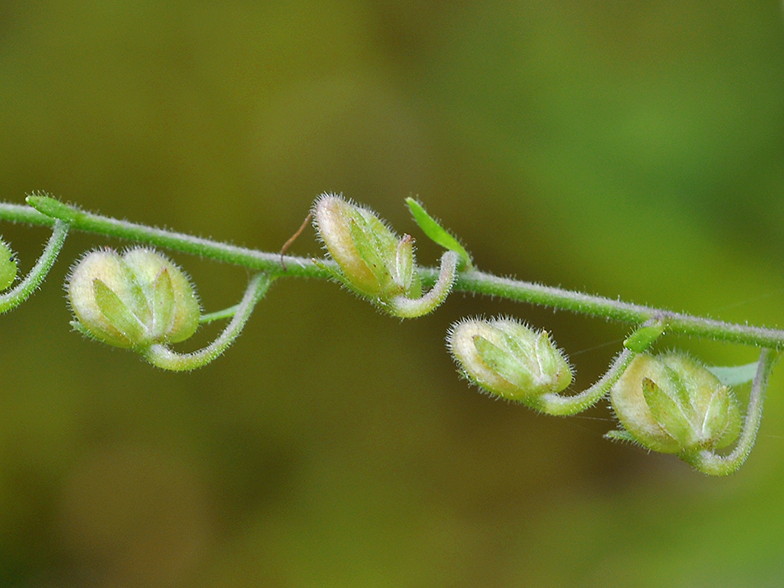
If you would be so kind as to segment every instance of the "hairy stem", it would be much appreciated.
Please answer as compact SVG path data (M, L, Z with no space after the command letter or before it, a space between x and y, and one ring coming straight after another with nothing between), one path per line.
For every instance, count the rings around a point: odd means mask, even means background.
M239 335L259 300L264 296L274 279L263 273L260 273L251 278L242 300L237 306L232 319L221 334L211 343L199 351L183 354L173 351L165 345L155 344L143 352L146 359L155 366L174 371L190 371L206 365L223 353L234 341Z
M748 404L747 411L740 437L734 450L726 456L719 455L707 450L680 456L698 470L709 475L724 476L736 471L747 459L754 445L761 421L763 406L770 374L779 354L770 349L763 349L760 355L757 372L753 382Z
M63 246L68 233L69 227L67 223L57 219L54 225L52 234L41 256L25 278L13 289L0 295L0 313L6 312L16 307L28 298L43 281L54 263Z
M626 348L613 362L605 374L593 385L582 392L569 396L551 393L545 394L538 400L536 408L548 414L555 416L564 416L573 415L583 411L592 406L606 395L623 374L638 353L642 353L654 343L663 332L663 321L651 319L628 338L627 342L633 338L635 334L648 330L652 327L656 327L655 331L656 335L649 335L646 341L633 349Z
M458 273L453 286L453 291L488 295L511 300L546 306L638 325L652 319L665 321L668 333L677 333L784 351L784 331L780 330L729 323L623 302L616 300L498 276L474 270ZM72 229L112 237L140 242L242 266L257 271L262 271L274 278L285 276L326 279L330 277L329 267L333 267L332 261L324 261L320 267L309 258L268 253L89 213L58 203L59 206L45 206L54 199L43 196L34 196L27 199L31 204L45 211L46 215L28 206L0 203L0 220L50 226L58 218L69 223ZM438 268L418 268L425 285L435 284L440 273Z
M625 371L637 354L625 348L622 353L615 359L606 373L592 386L580 393L570 396L564 396L552 393L545 394L537 400L535 407L545 413L554 416L567 416L577 414L584 411L592 406L605 396Z
M418 299L411 299L401 296L394 299L391 304L394 310L393 315L403 318L417 317L430 312L443 303L449 293L455 278L459 257L454 251L447 251L442 255L441 267L438 280L429 292Z

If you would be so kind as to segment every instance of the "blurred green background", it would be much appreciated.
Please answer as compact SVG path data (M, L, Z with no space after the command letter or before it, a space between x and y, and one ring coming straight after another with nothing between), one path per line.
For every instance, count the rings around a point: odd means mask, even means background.
M4 199L16 203L38 188L98 212L270 251L279 251L321 191L334 191L372 206L399 231L416 233L402 200L413 194L462 238L483 270L732 321L784 325L784 20L779 3L772 1L670 0L646 3L563 0L368 1L5 1L0 4L0 176ZM432 316L408 322L387 318L329 282L282 281L275 286L227 355L194 374L170 374L151 368L131 354L89 342L70 331L62 287L70 263L89 247L117 243L80 234L72 237L45 287L23 306L0 319L2 392L0 396L0 585L18 587L419 587L780 586L784 571L784 376L775 372L758 445L741 471L728 479L709 479L676 460L601 439L615 425L605 405L570 420L547 417L480 395L459 379L442 343L446 328L460 316L512 314L551 332L576 365L578 389L595 381L619 347L627 327L537 308L455 295ZM247 279L245 270L174 255L195 280L207 311L237 302ZM753 362L753 349L668 337L662 346L686 348L710 364ZM0 228L29 270L47 236L46 231L5 224ZM309 228L291 249L297 255L316 255L320 250ZM419 262L434 264L440 252L419 238ZM214 337L217 327L204 329L193 347Z

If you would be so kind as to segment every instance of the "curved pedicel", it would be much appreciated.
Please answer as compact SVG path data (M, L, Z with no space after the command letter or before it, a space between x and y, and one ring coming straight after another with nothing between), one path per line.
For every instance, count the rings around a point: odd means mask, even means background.
M482 389L500 397L518 401L533 409L555 416L573 415L586 410L606 395L612 386L621 376L634 358L635 352L627 348L617 356L604 376L592 386L582 392L570 395L559 394L572 382L572 370L563 352L553 345L548 333L544 331L537 332L514 319L466 319L453 325L447 337L447 345L465 376ZM636 331L630 338L641 339L635 335L643 330L648 335L644 344L640 344L639 348L650 346L662 332L659 321L651 321ZM659 335L649 336L651 326Z
M448 250L442 257L440 271L434 287L426 295L422 294L421 282L414 255L414 240L410 235L397 236L372 210L353 204L334 194L323 194L314 204L312 211L314 224L327 252L337 265L337 269L318 261L314 262L356 294L367 299L389 314L402 318L415 318L431 312L445 300L455 279L459 257L457 253Z
M763 349L760 354L757 371L752 386L742 430L736 446L730 454L720 455L708 450L704 450L680 456L696 469L708 475L723 476L735 472L747 459L755 443L761 420L764 401L772 369L779 356L779 352L769 349Z
M143 352L145 359L155 366L172 371L190 371L206 365L221 355L238 337L258 302L263 298L274 279L266 274L260 273L251 278L242 300L236 307L232 319L221 334L208 346L198 351L182 354L173 351L166 346L161 344L152 345Z
M16 307L27 299L42 283L59 255L68 234L69 226L66 222L57 219L54 223L52 234L44 250L34 266L23 280L12 289L0 295L0 313L4 313ZM16 277L16 263L7 245L3 244L3 250L0 257L3 268L0 272L2 276L2 282L7 289Z

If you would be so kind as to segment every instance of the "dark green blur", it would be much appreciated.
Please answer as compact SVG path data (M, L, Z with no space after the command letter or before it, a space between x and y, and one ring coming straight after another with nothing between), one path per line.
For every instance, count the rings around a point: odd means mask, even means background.
M398 231L415 235L419 262L435 266L440 254L411 221L403 200L413 196L461 238L479 269L737 322L784 326L784 17L778 2L707 0L641 2L340 0L242 1L7 0L0 8L0 199L17 203L39 189L95 212L276 252L299 227L317 194L331 190L372 207ZM459 378L443 344L448 325L462 316L507 314L549 331L576 368L576 390L590 385L604 370L632 328L527 306L456 295L430 316L406 322L384 316L334 283L294 280L276 282L234 347L212 365L191 374L171 374L73 333L62 286L69 267L88 248L119 243L78 234L72 237L42 290L0 322L0 587L419 588L779 586L784 568L784 365L775 371L757 448L741 471L726 480L704 477L677 460L602 439L616 425L605 405L573 418L551 418L481 395ZM208 313L239 302L248 275L239 269L177 254L174 258L192 276ZM711 365L753 362L754 349L665 336L658 348L683 347ZM3 224L0 230L27 273L47 238L46 229ZM308 228L289 252L317 256L321 248ZM221 325L209 325L184 350L209 342Z

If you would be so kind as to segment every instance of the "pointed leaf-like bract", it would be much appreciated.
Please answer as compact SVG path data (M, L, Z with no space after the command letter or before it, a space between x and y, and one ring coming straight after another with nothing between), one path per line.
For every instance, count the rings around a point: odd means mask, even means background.
M719 379L725 386L737 386L752 381L756 374L759 361L739 366L708 366L707 369Z
M468 270L472 269L472 260L470 255L464 247L445 229L431 216L427 212L421 204L414 199L409 197L406 202L415 221L426 235L432 240L439 245L458 254L460 261L460 269Z

